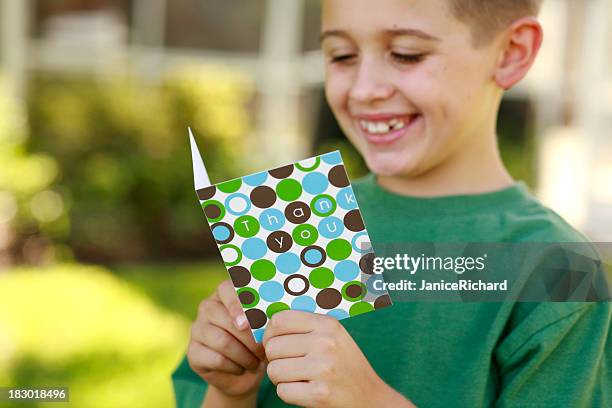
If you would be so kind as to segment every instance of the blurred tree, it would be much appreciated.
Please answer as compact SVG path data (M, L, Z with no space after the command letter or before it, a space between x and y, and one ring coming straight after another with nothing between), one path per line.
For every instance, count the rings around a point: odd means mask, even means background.
M28 137L26 118L21 106L10 96L7 86L0 77L0 249L0 266L8 264L20 259L32 262L42 261L47 256L44 252L47 248L45 236L53 236L57 228L61 228L64 205L62 197L56 191L49 189L58 174L56 161L46 154L29 154L24 146Z
M73 248L78 259L99 262L200 256L214 250L209 231L195 199L186 127L192 125L212 179L219 181L242 175L240 141L250 128L246 105L252 94L251 82L241 74L222 67L191 66L168 73L160 85L149 85L135 77L114 78L101 82L86 77L82 79L40 76L35 80L29 100L29 112L33 136L29 143L32 150L47 152L58 161L61 175L58 181L69 197L71 228L63 240Z

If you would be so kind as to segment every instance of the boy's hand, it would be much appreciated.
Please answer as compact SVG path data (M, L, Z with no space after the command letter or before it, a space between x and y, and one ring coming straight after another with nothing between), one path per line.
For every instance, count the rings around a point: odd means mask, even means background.
M363 407L378 406L415 407L390 387L377 375L357 345L339 322L335 319L328 316L292 310L286 310L274 315L266 328L263 342L268 361L267 372L270 379L276 385L278 397L289 404L312 407Z
M198 315L191 329L191 337L187 354L187 358L191 368L207 382L225 396L239 399L256 393L265 372L264 354L262 345L256 343L252 335L250 328L231 281L227 280L219 285L214 294L202 301L199 307Z

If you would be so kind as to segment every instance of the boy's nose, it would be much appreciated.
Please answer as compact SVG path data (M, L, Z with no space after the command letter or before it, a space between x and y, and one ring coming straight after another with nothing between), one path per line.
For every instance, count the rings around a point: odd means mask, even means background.
M360 63L359 67L355 75L355 79L350 91L350 98L357 102L364 103L369 103L390 98L394 92L394 88L386 76L381 62L369 61L364 59Z

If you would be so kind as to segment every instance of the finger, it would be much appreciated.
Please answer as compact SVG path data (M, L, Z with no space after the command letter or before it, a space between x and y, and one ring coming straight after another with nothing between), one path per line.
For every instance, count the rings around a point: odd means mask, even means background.
M310 334L287 334L289 335L276 336L268 340L265 347L265 355L269 362L277 359L288 358L303 357L308 353L310 343L309 338Z
M268 340L273 337L288 334L293 334L308 333L314 330L320 320L327 318L324 316L312 313L294 310L284 310L274 314L267 325L262 342L265 347Z
M249 326L248 321L231 280L224 280L217 288L217 295L228 311L232 319L235 326L238 330L246 330Z
M220 389L225 389L233 386L243 377L218 371L210 371L202 375L203 377L208 383L213 384ZM260 365L256 371L252 373L250 372L246 372L241 376L258 376L264 372L265 372L265 363L260 361Z
M250 370L256 370L260 360L237 339L231 334L225 330L214 325L209 324L205 326L194 326L193 331L199 331L196 336L202 344L218 352L238 365Z
M322 387L318 387L314 382L291 382L278 384L276 388L277 394L281 400L290 405L303 406L312 406L318 403L324 404L329 400L329 396L326 396L325 390L318 391L318 388L324 388Z
M229 332L250 350L255 356L261 360L265 359L265 353L261 344L257 344L250 330L238 330L232 322L232 320L225 306L219 302L215 301L208 304L207 321Z
M245 369L224 356L218 352L197 342L193 341L190 344L187 355L190 366L195 371L205 373L211 371L218 371L236 375L244 373Z
M279 359L269 362L267 368L267 374L271 381L275 384L286 382L304 381L313 380L316 374L317 369L316 366L310 363L303 357L291 358Z

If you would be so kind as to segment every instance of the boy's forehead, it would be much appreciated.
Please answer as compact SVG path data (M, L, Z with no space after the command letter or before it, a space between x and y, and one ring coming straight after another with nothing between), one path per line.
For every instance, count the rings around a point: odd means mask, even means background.
M448 0L323 0L322 15L322 31L353 28L359 31L366 31L376 29L387 29L401 27L409 24L411 27L425 31L441 30L449 24L449 19L455 19L448 9Z

